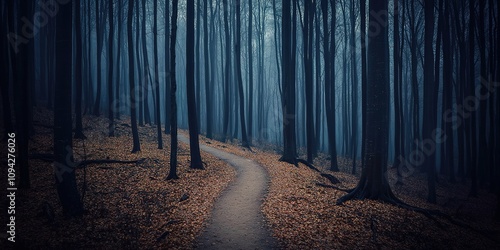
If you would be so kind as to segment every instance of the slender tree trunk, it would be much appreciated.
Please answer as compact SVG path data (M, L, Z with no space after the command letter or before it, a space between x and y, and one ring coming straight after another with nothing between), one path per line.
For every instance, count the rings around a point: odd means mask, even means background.
M129 98L130 103L131 123L133 139L133 144L132 153L140 151L140 143L138 135L136 108L135 86L134 65L134 51L133 46L132 31L133 5L134 1L129 1L128 8L127 26L128 48L129 70L128 68L129 74L129 80L128 78L129 84L130 94Z
M401 65L400 51L399 16L399 0L395 0L394 3L394 35L393 58L394 62L393 63L394 67L393 68L394 100L395 115L394 119L395 123L394 125L395 129L394 145L395 151L395 158L393 162L393 167L397 169L397 183L402 185L402 180L401 157L404 150L404 143L403 139L404 135L401 131L402 126L404 126L403 121L401 103L400 88L402 88L402 85L400 81L400 69ZM363 81L366 81L366 75L365 73ZM363 107L364 111L363 112L364 115L366 107ZM365 126L365 122L363 122L363 129ZM364 40L362 43L364 44Z
M357 147L358 149L358 87L358 80L357 75L358 77L357 64L357 60L355 52L356 45L355 38L355 26L354 5L354 1L351 1L350 12L350 18L351 24L350 28L351 34L351 49L350 47L352 64L351 67L352 93L352 150L351 148L352 154L352 159L353 163L352 168L352 174L356 174Z
M186 43L186 84L188 111L188 117L190 141L191 168L198 169L203 169L202 160L201 160L198 136L198 128L195 93L194 75L192 71L194 67L194 37L195 33L194 20L194 14L195 10L194 5L194 1L187 1L187 8Z
M335 60L333 60L335 53L335 36L328 33L329 29L328 24L328 0L322 0L321 3L323 23L323 31L324 33L323 42L325 73L325 107L327 124L328 138L328 144L331 158L330 169L332 171L339 171L337 160L336 140L335 107ZM336 27L336 12L332 12L332 20L331 27ZM336 10L336 5L334 0L331 9ZM335 33L335 28L331 29L330 33ZM333 39L329 43L329 36Z
M171 134L171 115L172 107L168 106L172 104L171 96L171 92L172 88L171 86L172 74L170 62L171 58L170 49L170 44L169 39L171 35L170 32L170 20L169 22L170 14L170 4L167 0L165 3L165 11L164 15L165 21L165 73L166 71L165 81L165 134Z
M196 94L195 92L197 102L196 105L197 117L197 121L201 121L201 64L201 52L200 48L201 40L201 7L202 1L198 0L196 4L196 29L195 52L195 84ZM199 122L198 127L198 133L200 133L201 125Z
M213 126L212 97L213 99L212 92L212 86L213 82L210 81L210 66L209 61L210 63L209 50L209 45L208 16L208 3L210 6L213 1L205 0L203 6L203 11L205 20L203 25L204 37L203 36L204 42L204 62L205 84L206 104L207 138L212 139L213 135ZM200 27L197 28L200 29ZM214 67L214 65L211 66Z
M170 74L169 74L171 86L170 95L170 109L171 117L170 122L171 140L170 169L168 177L167 175L167 180L172 179L178 179L177 172L177 149L178 145L177 130L177 113L176 90L176 66L175 61L176 55L175 44L176 46L177 24L178 0L172 0L172 21L170 41ZM165 4L168 5L168 2Z
M103 43L103 27L101 27L101 18L102 14L100 12L99 7L100 3L99 1L95 1L95 17L96 33L97 45L96 49L97 71L97 87L96 98L94 106L93 114L96 116L100 116L100 112L101 92L102 86L101 71L102 73L101 64L101 58Z
M108 1L109 4L108 9L109 26L108 49L108 105L108 110L109 108L108 115L109 120L108 131L108 135L113 138L114 135L114 101L113 90L114 92L113 85L113 69L114 71L113 64L113 46L114 36L113 13L113 1Z
M253 29L253 7L252 0L248 0L248 29L247 33L248 33L247 43L248 57L248 133L249 143L250 145L253 137L253 91L254 87L253 78L253 50L252 46L253 40L252 41ZM257 7L260 8L260 6Z
M159 72L158 49L158 16L157 12L158 4L158 0L154 0L154 25L153 29L154 39L154 75L155 73L154 80L155 85L156 103L155 114L157 123L158 149L163 149L163 145L161 129L160 114L160 86Z
M246 125L245 118L244 97L241 64L241 30L240 32L241 26L241 0L236 0L236 34L235 43L236 63L235 61L238 85L238 89L240 104L240 120L242 140L242 147L250 147L249 141L247 135Z
M142 10L143 14L142 19L142 34L143 66L143 78L139 80L143 83L143 101L142 99L144 110L144 120L145 124L152 125L150 114L148 95L149 97L149 86L150 80L149 82L150 71L148 55L147 49L146 34L146 0L143 0L142 5Z
M472 183L471 186L470 196L477 197L478 190L477 189L477 150L476 123L477 119L476 116L476 112L472 112L471 117L468 121L468 127L466 133L469 139L467 144L469 148L469 164ZM476 27L475 6L475 0L470 0L469 3L469 52L468 56L469 68L468 73L469 71L468 95L475 96L475 65L474 61L475 57L475 31Z
M231 39L229 29L229 24L228 20L229 18L228 5L227 0L223 0L224 21L225 39L225 66L224 89L224 105L223 103L224 108L223 129L224 141L228 139L229 115L230 111L229 107L230 99L231 65L231 48L230 50Z
M433 138L433 132L436 127L436 113L437 107L435 104L437 101L437 93L434 86L436 84L434 81L434 56L433 49L434 27L434 0L425 0L424 8L425 20L425 30L424 37L425 41L424 48L424 112L423 118L424 118L423 138ZM435 152L431 152L425 159L425 166L427 170L428 180L428 202L432 203L436 203L435 170ZM436 145L435 145L434 141L429 142L421 142L423 147L430 147L431 144L435 150Z
M120 100L121 72L121 61L122 39L122 19L123 3L122 1L118 1L118 17L117 15L118 37L117 39L118 43L117 51L116 70L116 82L117 82L115 90L116 91L115 98L116 98L113 107L115 107L115 118L120 121L120 111L121 107Z
M76 86L75 95L75 132L74 137L78 139L86 139L85 135L83 134L82 117L82 51L82 40L81 29L80 0L77 0L74 2L75 6L75 37L76 41L75 56L76 56L75 61L75 88Z

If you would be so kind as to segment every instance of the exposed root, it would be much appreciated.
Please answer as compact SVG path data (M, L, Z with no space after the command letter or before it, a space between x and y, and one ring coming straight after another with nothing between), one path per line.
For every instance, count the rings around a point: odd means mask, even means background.
M145 161L146 159L144 158L140 158L142 159L126 161L122 160L104 159L85 160L78 162L74 164L74 168L79 169L87 167L88 165L95 164L102 164L106 163L113 164L111 163L120 164L133 164L131 163L139 164ZM28 159L36 159L48 162L52 162L56 159L55 158L53 154L31 154Z
M499 243L499 241L490 235L488 235L486 231L477 229L465 223L458 221L451 216L438 210L434 210L421 208L410 205L402 201L394 195L390 189L386 192L375 197L368 195L367 194L364 189L359 186L347 194L337 200L337 205L341 205L345 202L349 200L357 199L361 200L366 199L370 199L379 200L398 207L411 211L419 213L434 221L439 228L445 230L446 228L436 217L442 218L452 224L462 228L470 230L479 234L495 242Z
M321 187L333 189L348 193L352 191L352 189L345 189L341 188L331 185L329 185L317 182L316 185Z

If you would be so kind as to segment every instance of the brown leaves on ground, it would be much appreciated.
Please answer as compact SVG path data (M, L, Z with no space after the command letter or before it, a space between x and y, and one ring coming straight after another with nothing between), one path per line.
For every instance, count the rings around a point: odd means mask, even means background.
M200 142L254 160L264 166L270 176L269 191L261 209L269 223L274 235L285 249L373 249L377 248L388 249L457 249L468 248L491 249L500 247L499 226L493 222L495 203L495 196L483 191L478 198L468 198L469 185L452 184L441 178L437 187L438 205L431 205L426 202L427 184L425 175L418 173L404 180L404 186L393 186L393 190L398 197L412 205L424 208L438 209L452 216L457 220L489 233L484 234L465 229L452 224L438 217L439 224L421 214L373 200L359 200L349 201L340 206L336 205L336 200L347 193L340 191L315 185L319 183L330 184L316 172L301 164L297 167L279 161L280 155L276 153L253 148L254 153L238 146L236 141L231 145L201 137ZM331 172L327 170L329 163L328 157L321 154L315 165L324 171L337 177L342 182L336 186L345 189L355 188L359 177L344 173L351 170L352 161L339 157L339 167L344 172ZM393 177L396 173L391 170L388 174Z
M147 125L139 128L139 136L141 140L141 151L131 155L132 138L128 119L116 120L116 137L107 137L108 119L101 117L85 116L83 124L87 140L73 140L75 161L95 159L135 160L145 158L146 160L138 164L101 164L91 165L86 168L86 180L87 186L84 199L85 214L80 218L67 219L63 218L54 182L52 163L39 160L30 160L31 189L18 192L18 204L16 213L18 240L26 248L108 248L112 249L147 248L162 248L191 249L195 239L209 215L215 199L235 176L235 172L230 166L210 155L202 152L202 159L206 163L205 170L193 170L189 168L189 146L179 142L178 163L179 180L165 181L169 171L170 137L163 134L164 150L157 149L156 127ZM30 143L30 153L52 153L52 113L45 110L35 110L35 120L44 126L36 126L36 135ZM49 203L57 216L51 224L42 213L42 205ZM83 187L84 169L76 170L78 187L80 194ZM189 195L186 200L180 201L184 194Z

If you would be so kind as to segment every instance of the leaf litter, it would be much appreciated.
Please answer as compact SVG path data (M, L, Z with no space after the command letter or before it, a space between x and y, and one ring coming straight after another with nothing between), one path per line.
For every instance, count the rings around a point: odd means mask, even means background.
M221 192L235 177L234 169L217 158L202 152L202 158L205 163L205 170L194 170L189 168L189 146L179 141L178 162L178 180L164 180L169 173L170 137L163 134L164 149L157 149L156 126L139 126L139 135L141 142L141 152L130 154L132 144L129 120L124 119L116 121L115 137L107 137L108 119L103 117L85 116L83 120L84 133L88 140L73 139L73 146L75 161L95 159L106 159L129 160L146 159L137 164L95 164L76 170L78 188L82 194L85 171L86 184L84 200L85 214L78 218L64 219L54 184L53 168L51 162L35 159L29 161L30 167L31 189L18 191L16 214L17 243L23 248L64 248L77 249L86 248L123 249L138 248L142 249L161 248L192 249L195 239L208 219L215 200ZM52 121L52 111L36 108L34 120L44 126L36 126L36 133L30 142L30 154L53 154ZM51 222L44 214L44 207L54 211L55 217Z
M461 183L452 183L440 176L437 185L438 204L433 205L426 202L427 190L427 177L417 170L414 175L404 179L404 185L392 185L393 192L404 201L411 205L427 209L438 209L450 215L457 220L487 233L483 234L449 223L448 221L439 219L440 225L421 214L381 202L370 200L351 200L342 205L336 205L336 200L347 193L335 189L322 187L316 184L330 184L326 178L302 164L297 167L280 161L279 148L264 142L255 142L260 146L250 151L242 147L238 140L234 140L228 144L200 136L200 142L222 150L254 160L266 169L270 177L269 190L261 209L275 236L279 241L282 248L289 249L444 249L498 249L500 245L500 225L493 220L496 201L495 195L482 190L478 198L468 197L469 186ZM359 160L357 175L350 175L352 160L338 156L339 172L332 172L327 169L330 163L330 157L320 153L315 160L315 166L325 173L335 176L341 182L335 187L347 190L356 187L361 171ZM397 172L389 167L388 176L394 180ZM303 156L305 149L299 149L299 153Z

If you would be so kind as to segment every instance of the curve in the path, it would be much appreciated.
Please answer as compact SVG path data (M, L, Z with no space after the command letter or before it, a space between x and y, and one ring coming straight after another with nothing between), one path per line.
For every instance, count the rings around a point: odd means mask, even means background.
M259 165L251 160L204 145L200 145L200 149L215 156L228 163L236 169L237 175L235 180L223 192L214 205L211 217L206 228L202 232L197 240L196 247L202 249L276 249L277 245L266 225L261 209L262 202L266 191L268 179L265 170ZM179 133L179 140L185 143L189 144L189 139Z

